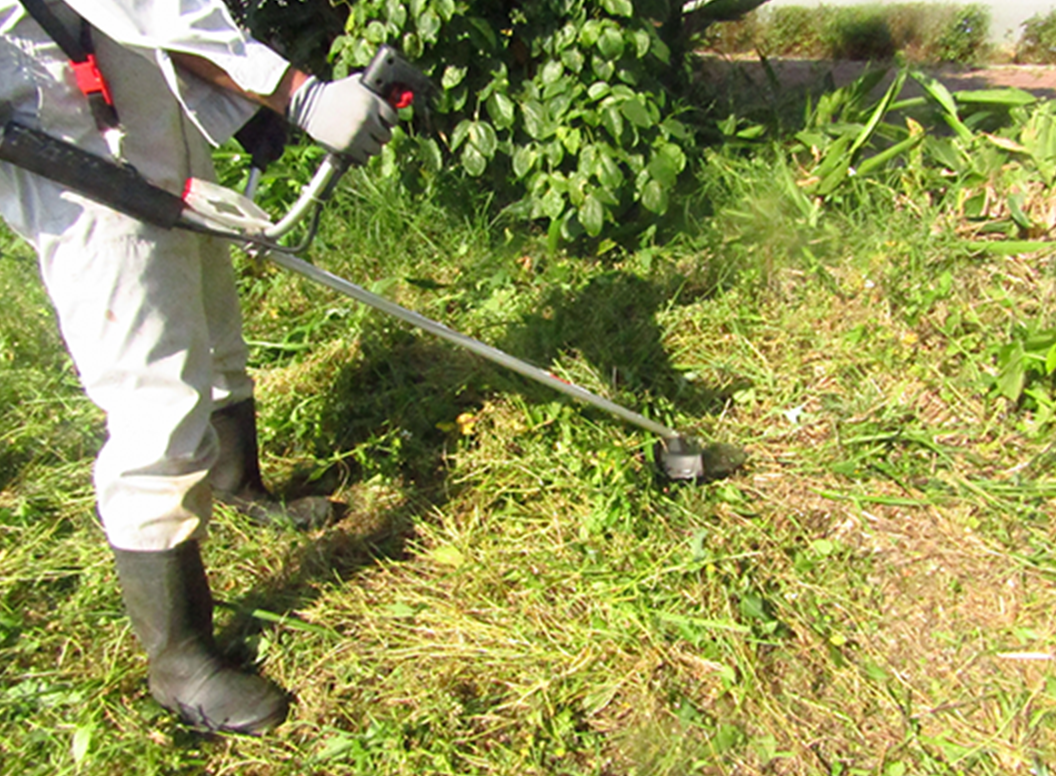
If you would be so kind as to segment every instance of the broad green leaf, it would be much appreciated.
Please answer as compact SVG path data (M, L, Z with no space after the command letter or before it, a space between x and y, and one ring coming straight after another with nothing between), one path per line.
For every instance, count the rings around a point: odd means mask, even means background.
M611 89L610 85L606 82L602 81L596 81L588 87L588 96L593 100L598 100L610 93Z
M613 208L619 205L619 198L614 195L610 190L604 187L598 187L594 189L593 194L602 204Z
M1027 230L1031 228L1032 224L1028 215L1023 211L1024 195L1021 193L1014 193L1009 196L1007 200L1007 205L1011 216L1014 222L1022 229Z
M387 28L382 22L374 20L368 25L363 36L366 41L372 44L381 44L386 42L387 38Z
M496 153L498 142L497 135L492 125L486 122L473 122L469 131L469 140L485 157L490 159Z
M736 132L736 138L743 140L755 140L763 136L766 131L766 127L761 124L755 124L744 128Z
M925 90L929 96L941 106L944 114L944 118L962 142L969 143L973 140L973 133L961 120L958 115L958 110L956 102L946 86L930 75L915 71L911 74Z
M468 119L464 119L456 126L451 135L450 146L452 151L457 151L468 135L473 122Z
M568 91L573 82L573 78L559 78L545 85L542 94L542 101L548 103L548 111L551 117L560 119L561 114L567 109L568 101ZM553 104L559 100L563 101L561 105Z
M553 133L553 129L550 125L546 109L543 105L530 99L521 105L521 109L526 130L531 137L537 140L545 139Z
M581 50L577 48L566 48L561 53L561 61L567 69L575 73L581 72L585 63L585 57Z
M1023 145L1015 140L997 135L987 132L982 132L981 135L991 143L997 147L1010 152L1017 153L1029 153L1028 149Z
M75 764L80 765L87 754L89 749L94 731L94 724L79 725L75 731L72 739L71 748L71 756Z
M594 172L597 161L598 146L594 144L586 144L581 149L578 155L577 164L577 169L588 176Z
M556 53L563 52L577 41L578 31L575 25L570 23L565 26L551 37L551 53Z
M641 128L652 126L653 122L646 107L640 98L634 98L626 101L621 104L620 109L624 116L634 125Z
M583 206L587 195L586 191L588 183L586 176L576 173L569 176L567 192L569 201L573 208L577 209Z
M1036 103L1039 99L1029 92L1016 88L1004 88L1000 89L956 91L953 96L957 103L963 105L988 105L1004 107L1022 106Z
M880 168L888 162L906 153L919 145L925 138L925 134L918 134L909 137L898 143L873 156L865 159L858 165L857 170L858 174L863 175L868 174L874 170Z
M638 30L630 34L634 41L636 57L640 59L646 56L649 52L652 42L650 35L644 30Z
M637 70L632 67L627 67L621 66L617 68L616 77L624 84L636 87L639 82L638 74Z
M579 151L582 141L582 133L580 129L576 128L570 128L562 127L562 131L558 131L558 136L568 153L572 155L577 155Z
M549 60L543 67L541 71L542 83L549 85L558 81L564 73L564 65L558 60Z
M427 553L427 557L434 562L441 565L455 567L461 567L465 562L465 556L459 549L451 545L442 545L432 549Z
M685 167L686 159L680 148L671 144L667 144L653 154L647 167L649 175L667 187L673 186L677 181L679 175Z
M653 212L659 214L666 212L668 205L668 198L667 189L658 181L654 179L648 182L642 192L641 201L644 207Z
M963 172L969 160L965 154L954 144L950 138L938 138L928 135L924 143L927 154L933 158L941 165L955 172Z
M826 196L834 192L847 178L850 173L851 163L852 157L848 154L844 153L838 157L835 164L829 167L817 186L815 193L821 196Z
M901 91L906 79L906 71L902 70L897 75L873 111L865 125L854 141L848 153L853 158L857 153L872 137L880 123L887 114L888 108Z
M478 17L470 16L465 19L470 25L474 33L481 38L483 43L492 51L498 49L498 41L491 24L487 21Z
M632 17L634 9L631 0L602 0L602 7L609 13L615 16L626 17Z
M579 32L579 40L586 48L592 48L597 42L602 30L602 26L600 22L594 18L584 23Z
M450 90L462 83L467 73L467 68L453 65L448 65L444 70L441 80L441 85L444 90Z
M434 43L441 28L441 21L438 15L431 9L426 9L416 20L416 27L423 40Z
M552 219L558 218L564 210L565 206L565 196L555 188L551 188L544 196L541 203L543 213L548 217Z
M443 158L439 144L435 138L431 137L421 137L419 140L419 152L427 169L433 172L439 172L443 167Z
M578 218L588 235L594 237L601 233L604 223L604 208L601 202L593 195L588 195L583 204L578 211Z
M477 147L471 143L467 143L462 153L461 157L462 165L471 176L478 177L485 172L487 165L487 160Z
M513 169L515 176L519 179L524 178L534 167L538 158L538 152L531 146L519 146L513 156Z
M407 17L407 7L399 0L388 0L386 4L386 14L389 21L397 27L402 29L406 23Z
M612 61L618 59L623 53L625 45L625 39L620 29L606 28L599 37L597 45L598 50L606 60Z
M845 175L851 164L851 155L849 151L852 139L849 135L843 135L835 140L828 148L814 172L817 177L824 179L837 170L842 170Z
M563 194L567 192L569 185L568 178L560 171L554 171L549 174L548 179L551 187L557 191Z
M624 123L623 116L618 105L611 104L604 109L602 116L602 122L615 143L619 145L623 133Z
M433 0L433 4L438 14L445 22L449 21L455 16L456 10L456 5L455 0Z
M670 64L670 49L658 36L654 35L652 38L652 42L651 53L664 64Z
M424 46L419 35L414 32L408 32L403 36L401 48L404 54L413 61L420 58L424 51Z
M598 56L594 56L591 61L592 71L597 78L603 81L608 81L612 76L615 71L615 64L607 59Z
M555 168L562 164L565 154L564 144L556 140L545 145L542 150L544 155L551 166ZM555 172L555 176L559 174Z
M1018 401L1022 394L1026 379L1025 354L1021 343L1015 342L1005 346L998 352L998 362L1003 364L996 379L996 386L1000 394L1011 401Z
M624 184L624 177L619 166L610 153L606 149L598 154L595 173L603 186L611 190L617 190Z
M504 93L496 92L491 95L487 102L487 107L488 113L494 124L498 127L504 129L510 127L514 123L515 117L515 106L512 100Z
M965 246L982 253L998 256L1013 256L1025 253L1051 250L1052 242L1023 240L995 240L969 241L961 243Z

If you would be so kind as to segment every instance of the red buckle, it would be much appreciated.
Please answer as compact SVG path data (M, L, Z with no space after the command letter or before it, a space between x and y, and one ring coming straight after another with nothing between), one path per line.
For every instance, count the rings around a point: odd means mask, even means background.
M98 63L94 54L88 54L86 60L81 62L71 62L79 89L87 96L101 93L107 105L113 105L112 95L106 81L98 67Z

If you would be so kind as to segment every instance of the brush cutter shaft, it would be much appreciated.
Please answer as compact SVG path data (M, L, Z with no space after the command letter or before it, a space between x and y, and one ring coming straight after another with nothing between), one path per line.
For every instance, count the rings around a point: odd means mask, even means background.
M680 437L678 432L578 386L560 379L546 371L390 301L340 277L289 254L271 253L267 257L275 263L363 303L449 341L526 377L623 419L630 423L667 439Z
M311 211L316 207L323 204L330 198L337 183L350 165L350 161L336 154L327 154L308 184L301 192L296 202L278 223L264 231L264 238L274 241L284 236Z

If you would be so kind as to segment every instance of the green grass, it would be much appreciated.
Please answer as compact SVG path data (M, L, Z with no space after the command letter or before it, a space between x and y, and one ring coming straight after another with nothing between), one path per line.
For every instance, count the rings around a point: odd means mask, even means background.
M31 774L657 774L1044 774L1056 755L1053 507L1051 376L1034 332L1051 330L1055 269L1047 241L1045 166L1021 152L990 158L978 133L962 159L941 131L873 174L833 179L828 194L809 193L818 167L860 136L869 154L899 141L886 116L865 142L873 102L856 108L843 92L833 125L809 117L768 125L760 140L714 148L699 162L697 194L685 200L678 225L642 250L548 254L544 238L490 215L489 202L460 181L441 181L423 197L359 173L327 211L314 262L686 431L746 446L750 464L731 479L696 487L658 482L648 435L565 400L308 282L237 257L259 399L266 479L279 491L316 479L350 504L342 521L317 533L264 532L221 510L205 552L220 607L221 641L254 654L264 672L297 693L289 722L265 738L199 737L155 705L146 690L145 663L125 620L104 538L94 519L89 475L103 420L79 393L26 248L5 239L0 278L8 309L0 329L0 771ZM988 131L1027 144L1019 128L1045 125L1044 113L992 115ZM1021 391L1000 378L1002 347L1022 344ZM792 135L818 132L813 150Z

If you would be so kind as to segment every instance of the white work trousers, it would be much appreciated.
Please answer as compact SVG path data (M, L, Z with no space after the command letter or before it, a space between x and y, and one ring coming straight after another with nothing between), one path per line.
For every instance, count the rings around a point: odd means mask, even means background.
M218 444L208 418L214 409L252 396L233 272L225 244L182 230L167 231L139 222L13 166L0 163L0 211L7 222L37 249L43 278L54 305L65 341L88 396L106 413L108 437L96 461L94 473L98 512L111 545L122 550L166 550L185 540L204 537L212 504L206 477L217 456ZM187 176L212 177L209 147L193 124L184 116L155 65L96 34L94 43L101 68L108 78L125 133L121 155L154 182L179 193ZM29 21L6 33L0 44L0 96L43 128L99 153L106 148L66 67L64 55Z

